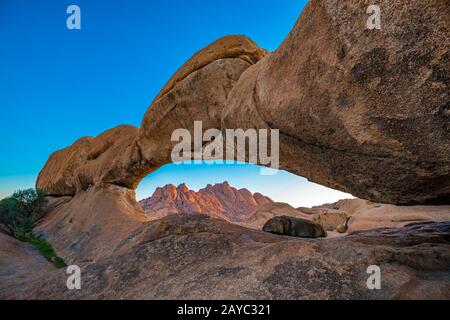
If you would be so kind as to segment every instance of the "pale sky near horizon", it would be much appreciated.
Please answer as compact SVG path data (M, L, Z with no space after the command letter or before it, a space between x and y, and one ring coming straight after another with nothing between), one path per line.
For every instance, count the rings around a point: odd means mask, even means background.
M30 0L1 0L0 5L0 42L6 44L0 51L0 99L0 141L3 152L0 158L0 199L19 189L34 187L36 177L51 153L67 146L83 136L95 136L108 129L124 123L139 126L147 107L172 74L197 51L220 37L231 34L245 34L265 49L275 50L290 31L307 1L303 0L235 0L221 1L199 0L186 1L176 0L169 2L164 0L142 1L131 0L124 3L105 0L47 1L38 2ZM294 206L307 206L335 201L350 196L308 182L302 178L283 171L275 176L260 176L258 167L250 165L193 167L168 165L146 178L137 191L137 198L149 197L155 188L169 183L178 184L184 182L195 191L209 184L227 181L235 187L263 193L276 201L287 202ZM81 10L81 30L68 30L66 26L67 8L71 4L78 4Z

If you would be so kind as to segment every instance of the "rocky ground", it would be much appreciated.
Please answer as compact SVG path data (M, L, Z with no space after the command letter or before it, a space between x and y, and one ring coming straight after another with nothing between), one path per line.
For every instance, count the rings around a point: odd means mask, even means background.
M250 214L237 224L254 229L260 230L269 219L279 216L289 216L309 220L321 224L324 229L332 234L338 231L342 234L352 234L361 231L371 230L381 228L398 228L416 222L427 222L450 221L450 205L432 206L398 206L371 202L366 200L358 199L345 199L332 204L328 204L311 208L294 208L288 204L275 202L259 206Z
M34 279L41 279L55 271L54 266L49 263L39 252L30 245L19 241L8 235L4 229L0 226L0 299L20 297L22 295L26 295L29 288L28 283Z
M401 206L377 203L360 199L349 199L341 200L335 203L318 206L311 208L294 208L288 204L275 202L270 198L259 193L252 194L248 189L236 189L227 182L214 185L209 185L196 192L189 189L184 183L177 187L169 184L156 190L151 197L138 201L150 220L157 220L170 215L188 212L196 212L235 223L245 227L260 230L268 220L278 216L286 216L310 220L321 225L330 235L341 234L351 234L355 232L380 228L398 228L414 222L445 221L450 221L450 205L433 206L429 205Z
M13 239L9 239L1 246L0 263L1 269L0 298L5 299L248 299L450 299L450 222L413 224L399 229L377 229L335 239L309 240L280 236L249 229L202 215L183 214L171 216L157 221L147 222L126 239L128 250L124 253L119 254L122 244L118 246L114 255L91 262L80 263L82 274L82 290L69 291L66 287L66 271L54 269L39 257L38 253ZM369 276L366 272L369 265L377 265L381 268L382 290L369 290L365 284ZM16 257L17 250L22 253Z
M257 207L241 221L232 223L206 214L176 213L158 220L150 219L137 204L127 189L110 187L101 191L95 190L72 197L53 198L49 203L49 212L35 229L35 233L45 237L67 263L80 266L82 271L82 290L73 292L66 288L67 275L64 269L57 270L30 246L0 232L0 298L7 299L258 299L450 299L450 206L415 206L409 207L386 205L358 199L344 200L335 203L312 208L294 208L286 204L270 202ZM277 235L260 231L267 221L280 215L309 220L321 225L329 235L324 239L306 239ZM368 278L367 267L378 264L382 273L382 290L368 290L366 284ZM343 233L337 233L336 228L344 222L349 226ZM163 204L175 208L177 196L170 202L165 198ZM223 198L224 203L229 203L228 198Z

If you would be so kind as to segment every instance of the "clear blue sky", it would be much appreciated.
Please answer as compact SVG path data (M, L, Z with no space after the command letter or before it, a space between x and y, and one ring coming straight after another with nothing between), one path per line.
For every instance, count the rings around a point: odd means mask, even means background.
M0 0L0 7L0 104L0 135L2 150L0 161L0 198L16 189L33 186L37 174L51 153L72 143L81 136L94 136L109 128L122 124L139 125L150 102L168 79L192 54L218 38L230 34L246 34L265 49L274 50L290 31L306 2L298 0L232 0L222 1L206 0L174 1L154 0L142 1L80 0L44 0L40 1ZM315 186L307 184L304 179L285 173L262 179L254 166L247 165L234 167L224 166L177 167L171 165L146 178L138 192L138 197L150 194L156 186L171 182L185 182L196 189L209 182L228 180L238 186L271 195L284 194L287 187L300 195L282 196L277 200L286 200L294 204L310 203L315 195L303 200L298 200L303 188L314 190ZM66 7L76 3L81 9L81 30L68 30L66 26ZM331 191L319 188L324 196Z

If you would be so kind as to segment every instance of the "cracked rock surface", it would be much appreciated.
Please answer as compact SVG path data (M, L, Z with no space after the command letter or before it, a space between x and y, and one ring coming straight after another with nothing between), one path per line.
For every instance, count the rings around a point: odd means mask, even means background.
M82 271L82 290L67 290L65 270L39 271L38 276L22 284L23 291L13 290L9 282L1 282L0 291L1 298L50 299L450 299L450 226L449 222L415 224L398 229L386 229L374 230L336 239L309 240L280 236L249 229L204 216L183 214L147 223L132 233L117 246L115 254L92 262L79 263ZM366 272L371 264L381 267L382 290L368 290L366 283L369 276ZM2 246L1 256L5 257Z

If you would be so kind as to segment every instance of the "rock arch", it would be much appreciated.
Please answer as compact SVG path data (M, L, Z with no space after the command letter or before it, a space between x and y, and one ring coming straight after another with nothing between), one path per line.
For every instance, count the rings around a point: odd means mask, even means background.
M383 14L383 30L366 30L365 25L366 5L360 1L323 0L310 2L287 38L275 52L269 53L244 36L230 36L220 39L194 55L168 82L155 99L144 116L141 127L121 126L107 131L96 137L81 138L72 145L51 155L38 177L37 187L54 196L78 196L87 191L96 195L112 188L120 188L131 194L143 177L170 161L171 132L178 128L192 129L194 120L202 120L205 128L278 128L281 134L280 157L281 167L316 182L372 201L399 204L430 203L450 203L450 132L449 81L450 67L448 9L444 0L397 2L385 0L380 3Z

